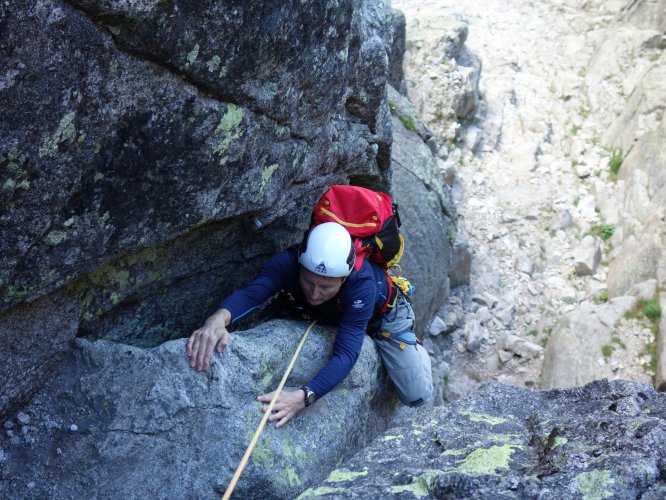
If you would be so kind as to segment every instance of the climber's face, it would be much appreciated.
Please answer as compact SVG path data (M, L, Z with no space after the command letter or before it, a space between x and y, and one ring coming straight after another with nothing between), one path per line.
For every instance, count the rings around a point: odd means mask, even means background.
M299 278L299 283L302 290L308 303L313 306L319 305L335 297L340 290L345 278L321 276L301 267Z

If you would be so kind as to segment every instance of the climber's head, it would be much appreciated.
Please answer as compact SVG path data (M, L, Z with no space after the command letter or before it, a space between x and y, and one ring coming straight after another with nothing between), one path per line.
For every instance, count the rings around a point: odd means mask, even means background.
M345 279L352 271L355 258L355 253L352 240L346 229L337 223L329 222L314 227L305 235L299 251L299 262L301 266L299 282L308 302L312 305L318 305L334 297L339 291Z

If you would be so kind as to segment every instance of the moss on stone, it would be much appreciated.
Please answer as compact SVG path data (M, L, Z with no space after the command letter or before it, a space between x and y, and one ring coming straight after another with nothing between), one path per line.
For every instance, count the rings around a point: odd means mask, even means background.
M611 476L610 470L592 470L594 471L584 472L577 476L578 484L578 488L583 497L584 500L599 500L610 497L613 495L606 489L616 481Z

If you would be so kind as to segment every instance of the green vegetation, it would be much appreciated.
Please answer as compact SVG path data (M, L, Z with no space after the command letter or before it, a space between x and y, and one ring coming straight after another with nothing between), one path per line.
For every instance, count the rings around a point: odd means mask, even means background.
M595 236L600 237L602 240L606 241L612 237L615 231L615 226L612 224L601 224L591 227L590 233Z
M581 126L576 124L574 124L572 128L572 133L573 135L577 135L580 131L581 130Z
M407 130L411 131L415 131L416 129L416 125L413 117L411 116L405 116L401 115L399 118Z
M616 345L617 346L623 349L626 349L626 345L620 337L614 334L611 339L611 344L607 344L603 345L601 349L604 359L608 359L616 349Z
M605 303L607 302L609 298L608 294L608 290L602 290L596 298L596 302L599 303Z
M656 338L655 341L646 344L645 349L639 353L639 358L647 358L648 360L644 367L646 372L654 378L656 372L657 360L656 347L657 349Z
M624 154L622 148L614 148L611 152L611 156L609 162L609 166L611 174L615 179L618 174L622 164L624 160Z
M654 336L652 340L645 345L645 349L638 354L639 358L647 358L647 362L643 364L645 371L653 377L656 375L657 355L657 341L659 334L659 320L661 316L661 309L657 298L653 298L648 300L642 300L638 301L634 308L625 314L625 319L632 319L647 322L650 329Z
M553 326L545 326L543 330L543 336L539 341L539 345L543 348L545 349L547 345L550 335L551 335L554 328Z
M620 337L616 335L613 335L611 339L612 343L613 343L626 350L627 346L626 345Z
M647 301L643 304L643 314L649 319L654 322L658 320L661 316L661 311L659 303L657 299L654 298Z
M661 310L658 299L655 298L647 300L639 300L633 309L625 314L625 319L636 319L638 320L646 318L650 321L652 331L656 334L658 331L659 318L661 317Z

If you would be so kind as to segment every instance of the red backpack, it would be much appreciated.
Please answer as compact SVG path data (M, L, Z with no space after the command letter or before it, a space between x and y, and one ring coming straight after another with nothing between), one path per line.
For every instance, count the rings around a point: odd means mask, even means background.
M355 269L359 270L365 257L382 265L387 269L395 266L401 257L404 249L404 241L399 230L401 224L398 212L398 206L388 194L374 191L363 187L342 185L332 185L323 195L316 204L312 215L311 228L326 222L335 222L345 227L352 237L356 253Z

